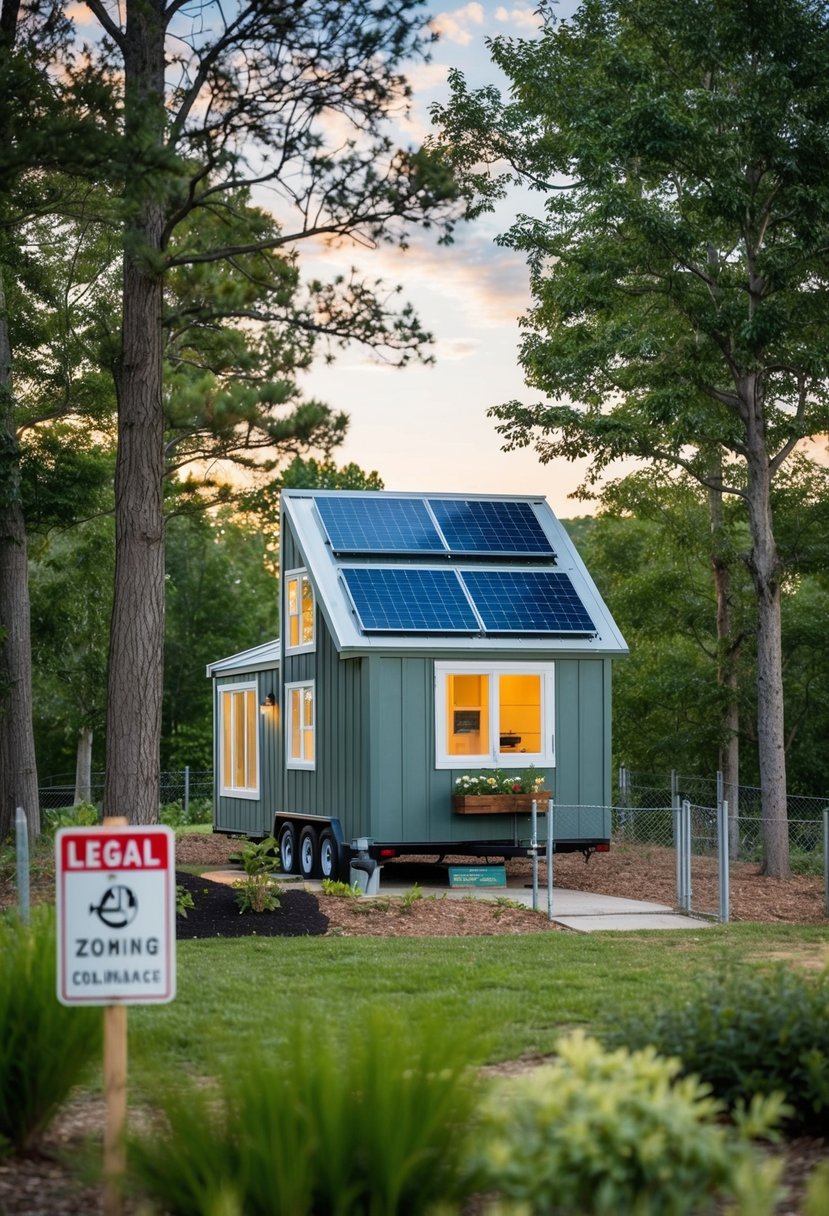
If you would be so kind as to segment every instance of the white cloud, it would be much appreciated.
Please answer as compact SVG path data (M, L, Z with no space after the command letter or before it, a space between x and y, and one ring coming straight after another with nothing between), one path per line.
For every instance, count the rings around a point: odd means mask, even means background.
M498 22L526 30L535 30L541 27L541 19L537 11L530 7L520 6L509 9L500 5L495 11L495 18Z
M430 22L431 27L440 37L462 45L467 45L472 41L473 35L469 30L469 26L482 26L484 22L484 11L482 5L474 1L462 7L451 12L438 13Z

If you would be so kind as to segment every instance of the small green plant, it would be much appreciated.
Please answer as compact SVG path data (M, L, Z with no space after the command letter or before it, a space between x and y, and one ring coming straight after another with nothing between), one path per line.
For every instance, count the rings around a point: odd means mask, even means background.
M176 914L183 918L187 918L187 911L195 907L195 904L191 893L185 887L180 884L176 884Z
M251 912L260 913L273 911L279 908L282 889L273 877L265 873L247 874L245 879L234 882L233 887L236 892L235 899L241 913Z
M492 901L495 906L493 914L497 918L501 916L505 912L509 910L525 910L527 906L518 901L506 896L498 896Z
M470 1166L483 1188L507 1199L506 1211L563 1216L620 1216L621 1212L645 1216L685 1216L700 1211L716 1195L731 1197L742 1216L770 1216L777 1196L778 1162L762 1159L748 1137L769 1132L780 1107L773 1099L757 1100L736 1129L720 1124L721 1107L695 1078L679 1078L680 1062L659 1057L651 1047L632 1054L623 1048L610 1053L580 1031L558 1042L558 1059L552 1064L496 1083L482 1106Z
M328 878L323 878L322 883L322 892L326 895L344 898L359 898L362 893L359 886Z
M101 1011L82 1007L68 1008L58 1003L55 993L56 955L54 908L41 906L32 909L30 926L23 925L14 915L0 918L0 1139L21 1152L35 1147L57 1111L100 1053Z
M697 1074L729 1108L749 1101L753 1094L782 1093L788 1106L790 1126L808 1128L813 1135L829 1132L829 971L813 977L780 965L764 972L741 972L729 980L704 986L691 1000L659 1010L648 1019L621 1023L606 1039L610 1043L624 1042L634 1047L650 1041L657 1049L680 1057L687 1072Z
M269 836L261 841L246 841L241 849L231 854L229 860L241 865L246 875L251 876L269 874L279 868L279 855L277 842L273 836Z
M405 911L410 911L415 903L423 899L423 891L419 884L415 883L412 888L403 894L400 898L400 906Z
M201 1216L221 1210L253 1216L369 1213L373 1216L418 1216L458 1198L467 1133L476 1098L476 1082L470 1068L469 1030L450 1032L434 1017L411 1028L400 1025L399 1011L375 1011L367 1018L355 1018L339 1042L326 1024L308 1026L305 1012L296 1011L281 1053L253 1052L231 1063L217 1090L179 1090L163 1101L167 1134L143 1137L131 1145L133 1177L159 1208L172 1216Z
M100 822L100 816L98 810L93 804L86 802L81 802L73 806L44 810L42 818L42 826L44 833L53 836L58 829L66 827L95 826Z

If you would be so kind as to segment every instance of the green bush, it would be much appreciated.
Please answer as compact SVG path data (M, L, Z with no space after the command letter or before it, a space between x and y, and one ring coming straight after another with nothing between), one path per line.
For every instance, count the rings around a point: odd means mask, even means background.
M187 811L182 800L180 799L161 804L159 812L159 822L174 828L185 827L191 825L211 822L213 817L213 808L212 799L208 798L190 799Z
M740 972L732 978L707 985L690 1000L658 1011L645 1021L625 1022L604 1039L608 1042L636 1046L651 1042L659 1051L680 1057L686 1071L697 1075L712 1087L714 1094L730 1107L749 1101L753 1094L782 1093L789 1108L788 1126L820 1134L829 1133L829 971L813 977L779 965L767 971Z
M56 953L54 909L45 906L33 908L29 928L10 915L0 919L0 1139L20 1151L34 1147L61 1105L100 1051L102 1018L100 1009L68 1008L58 1003L56 992Z
M201 1216L215 1212L262 1216L283 1213L298 1216L416 1215L456 1195L466 1134L475 1093L465 1067L469 1051L437 1025L426 1022L411 1031L402 1030L398 1015L378 1013L348 1029L344 1042L333 1042L328 1028L311 1029L300 1011L280 1059L265 1059L258 1052L232 1065L216 1091L198 1089L177 1094L164 1101L165 1131L132 1143L130 1156L133 1179L160 1209L171 1216Z
M768 1130L776 1112L775 1101L756 1102L738 1130L719 1124L720 1106L695 1078L678 1078L679 1061L660 1058L651 1047L631 1055L627 1050L605 1051L598 1042L578 1032L558 1043L559 1058L552 1064L494 1085L480 1111L472 1166L481 1186L504 1198L497 1211L554 1216L678 1216L707 1210L715 1195L733 1197L738 1212L760 1216L773 1210L779 1164L765 1160L748 1142L748 1136Z
M93 804L82 802L77 805L45 810L42 814L42 826L43 832L53 836L57 829L65 827L94 826L100 822L100 815L98 809Z

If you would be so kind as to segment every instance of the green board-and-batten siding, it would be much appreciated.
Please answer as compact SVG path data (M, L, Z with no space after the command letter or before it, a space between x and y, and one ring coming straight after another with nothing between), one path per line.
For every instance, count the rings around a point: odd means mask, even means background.
M513 837L513 816L462 816L452 813L451 800L455 778L471 768L435 769L435 697L434 656L371 656L363 661L369 668L368 686L370 762L367 774L370 821L366 834L380 841L458 841ZM610 661L601 659L556 659L556 770L543 770L561 808L556 813L556 835L560 840L610 836L610 728ZM518 831L522 840L529 835L529 817L518 817ZM493 656L493 662L508 661L515 656ZM461 661L469 656L461 654L454 656Z

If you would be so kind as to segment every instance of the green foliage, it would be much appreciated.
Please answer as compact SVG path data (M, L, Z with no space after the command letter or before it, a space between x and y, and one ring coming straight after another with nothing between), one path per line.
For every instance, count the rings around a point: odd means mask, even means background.
M251 912L260 913L275 911L280 905L282 889L273 877L266 873L260 871L247 874L245 879L236 881L232 884L236 893L235 899L241 913Z
M732 1131L718 1121L721 1107L695 1078L679 1078L679 1061L660 1058L651 1047L632 1054L623 1049L608 1053L595 1041L578 1032L558 1042L558 1060L528 1074L496 1083L483 1104L474 1141L472 1168L482 1186L507 1198L501 1211L554 1216L618 1216L622 1212L645 1216L681 1216L697 1212L717 1194L732 1197L743 1216L771 1216L779 1165L762 1159L741 1130ZM769 1131L777 1112L774 1101L753 1106L752 1132Z
M82 802L76 805L69 807L46 809L42 813L42 826L44 833L53 836L58 829L66 827L95 826L100 822L100 810L94 805L86 802Z
M0 1137L20 1151L34 1148L73 1086L80 1081L100 1050L101 1013L96 1009L63 1007L56 999L56 953L54 909L43 907L33 908L29 928L9 914L0 919Z
M273 836L269 836L261 841L248 840L243 845L242 849L230 855L229 860L241 865L247 875L252 876L263 874L269 874L280 867L278 843Z
M416 1215L456 1197L466 1130L474 1100L474 1089L467 1072L468 1036L450 1035L440 1021L428 1017L422 1025L402 1026L398 1011L375 1011L366 1019L351 1018L342 1049L331 1037L327 1023L308 1025L306 1011L295 1009L289 1023L292 1027L278 1057L255 1050L232 1064L215 1092L200 1088L172 1094L163 1101L167 1134L139 1139L131 1151L133 1174L144 1191L170 1216L201 1216L215 1210L220 1195L226 1210L253 1216L282 1212L297 1216Z
M660 1051L680 1056L685 1070L702 1078L725 1104L732 1109L749 1102L753 1094L782 1094L786 1100L789 1126L823 1134L829 1131L829 971L815 977L781 966L766 972L741 972L729 980L705 985L691 998L634 1021L629 1019L613 1031L607 1040L637 1045L651 1042Z
M345 882L328 878L323 878L322 883L322 890L323 894L335 897L352 898L358 898L363 894L358 885L351 885Z
M213 804L211 798L199 798L190 800L187 812L181 799L162 804L159 811L159 822L174 828L184 827L197 824L211 823L213 816Z
M185 887L180 884L176 884L176 915L186 919L188 910L195 907L195 904L191 893Z
M400 902L401 908L405 911L410 911L414 904L423 899L423 891L419 884L416 883L400 897Z

